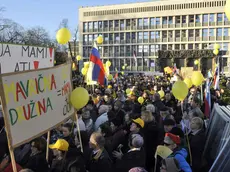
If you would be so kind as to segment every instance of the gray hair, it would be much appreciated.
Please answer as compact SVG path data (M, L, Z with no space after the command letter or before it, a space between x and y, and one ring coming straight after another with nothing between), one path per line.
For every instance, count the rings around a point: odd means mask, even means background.
M155 113L156 111L156 109L154 105L153 104L149 104L146 106L146 110L152 112L150 113Z
M192 121L198 126L198 129L202 129L204 124L203 120L199 117L194 117L193 119L192 117Z
M142 136L138 134L132 134L131 138L133 139L131 139L132 145L133 147L137 148L141 148L143 146L144 142L144 140Z

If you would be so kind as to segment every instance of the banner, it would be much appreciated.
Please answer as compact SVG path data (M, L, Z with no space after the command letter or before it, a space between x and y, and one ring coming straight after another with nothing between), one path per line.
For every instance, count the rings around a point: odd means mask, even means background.
M181 67L181 76L184 78L191 78L193 71L193 67Z
M71 64L66 65L62 65L57 67L45 69L15 73L6 74L0 75L0 83L1 96L6 127L11 146L16 147L37 137L48 131L53 127L61 123L72 115L74 114L74 109L69 102L69 98L72 91L71 72Z
M54 48L40 47L24 45L18 45L10 44L0 43L0 74L14 72L23 71L35 69L39 69L44 68L53 67L54 61L54 57L55 51L54 53Z

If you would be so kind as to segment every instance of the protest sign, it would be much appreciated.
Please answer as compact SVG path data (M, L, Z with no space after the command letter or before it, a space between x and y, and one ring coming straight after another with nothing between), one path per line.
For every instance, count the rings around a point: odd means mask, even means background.
M65 64L57 67L37 70L33 71L29 71L14 73L0 75L0 83L1 96L6 126L8 132L8 136L10 144L14 148L39 136L50 130L53 127L59 124L74 114L74 109L71 105L69 99L70 95L72 91L71 72L71 64Z
M193 71L193 67L181 67L181 76L184 78L191 78Z
M45 68L52 67L53 67L54 61L54 48L40 47L24 45L18 45L10 44L0 43L0 74L5 73L15 72L28 70Z

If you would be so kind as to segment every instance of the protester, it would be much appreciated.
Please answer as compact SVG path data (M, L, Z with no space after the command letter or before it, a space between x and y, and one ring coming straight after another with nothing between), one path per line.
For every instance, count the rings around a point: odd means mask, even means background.
M174 158L167 158L162 161L162 165L160 169L160 172L179 172L181 171L179 167L179 165L176 159Z

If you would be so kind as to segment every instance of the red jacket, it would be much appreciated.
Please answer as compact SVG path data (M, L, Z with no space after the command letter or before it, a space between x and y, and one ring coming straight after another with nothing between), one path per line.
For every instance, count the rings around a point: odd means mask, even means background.
M12 163L11 163L2 171L5 172L13 172L13 170ZM16 164L17 172L18 172L23 169L22 168L20 165Z

